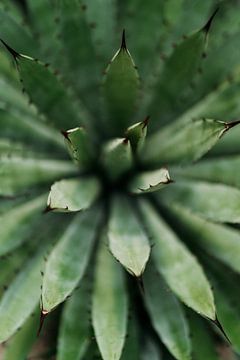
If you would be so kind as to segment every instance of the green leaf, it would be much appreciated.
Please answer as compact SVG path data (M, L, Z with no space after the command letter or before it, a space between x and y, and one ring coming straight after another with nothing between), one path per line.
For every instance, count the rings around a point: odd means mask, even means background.
M193 213L179 204L172 203L168 206L168 210L176 217L176 221L182 229L182 231L191 243L201 248L206 252L223 262L234 270L240 272L239 254L240 252L240 236L239 231L228 226L212 223Z
M19 156L15 155L10 157L6 155L7 156L1 156L0 161L0 174L1 178L0 187L0 195L6 195L10 196L16 194L22 193L27 191L31 188L38 185L48 183L52 181L73 173L76 172L75 167L70 163L66 161L54 160L50 160L34 158L26 158L23 156Z
M37 315L37 311L35 311L24 324L22 328L12 337L5 350L3 360L25 360L29 354L30 351L33 345L36 340L36 335L38 326L39 318Z
M130 142L126 139L120 138L118 139L114 139L107 142L103 148L103 151L101 155L103 165L106 170L109 177L114 180L130 169L132 165L133 160L132 156L132 152Z
M165 163L190 163L197 160L210 150L227 130L227 124L220 121L209 119L200 119L198 120L188 121L183 124L178 122L172 124L162 130L160 130L150 137L146 143L145 151L142 156L144 163L149 163L153 165L157 165Z
M179 179L201 180L214 183L221 183L227 185L233 186L240 187L240 174L235 170L240 167L240 156L238 155L231 156L204 160L192 166L184 167L178 167L171 169L175 176L181 178Z
M65 300L72 292L82 278L86 269L93 247L94 242L96 235L96 228L99 222L99 213L95 209L82 214L76 215L52 251L47 261L43 279L42 294L42 306L44 312L49 312Z
M240 206L240 190L230 186L219 184L213 184L205 182L189 181L180 181L173 185L171 192L166 188L159 199L159 200L169 204L173 201L182 205L187 209L192 211L206 219L213 221L220 222L238 223L240 220L239 212Z
M134 212L128 200L121 196L116 196L113 201L111 207L108 234L109 243L110 249L115 258L120 262L131 275L139 277L143 274L145 267L150 255L150 246L147 237L144 232L140 222Z
M86 11L86 17L91 28L93 41L98 53L103 57L105 61L111 56L112 50L114 46L115 38L117 14L117 5L118 5L116 0L88 0L85 11Z
M67 1L69 0L60 0L58 5L59 11L59 20L58 25L61 38L62 48L66 56L66 62L65 67L63 66L65 72L72 85L83 101L88 106L90 110L96 113L98 109L98 92L100 77L100 72L96 55L91 39L91 30L86 20L86 6L77 0ZM98 12L101 7L100 5L98 8Z
M5 225L1 227L0 246L0 255L7 253L14 249L20 245L26 240L32 229L39 221L42 215L42 212L46 203L46 194L45 194L12 208L8 211L4 212L0 217L1 223Z
M112 257L109 253L105 244L102 242L98 253L95 274L92 311L92 318L94 331L96 339L101 355L104 360L119 360L122 352L125 340L127 328L127 315L128 301L124 281L123 273L121 268ZM104 238L101 239L103 242Z
M91 147L90 139L88 134L84 128L76 127L78 128L71 129L67 131L64 131L63 134L66 140L65 142L68 148L69 152L71 156L74 160L81 170L84 169L88 169L91 164L91 162L93 158L93 151Z
M208 28L204 28L192 34L185 39L178 45L170 56L166 61L162 71L159 75L159 80L155 87L155 95L151 104L150 105L150 112L155 121L153 125L156 130L161 120L161 114L167 113L174 102L176 105L176 99L178 99L180 94L190 85L192 78L196 73L201 60L201 58L206 46L206 41L208 30Z
M38 44L27 27L25 27L16 20L16 18L0 7L0 12L1 34L1 38L8 43L18 51L28 53L37 58L39 54Z
M38 151L42 151L46 152L51 151L54 155L64 149L64 144L60 135L58 131L48 126L42 122L33 114L20 114L19 112L12 109L0 109L1 122L0 125L1 136L29 144L29 146L37 148Z
M155 265L157 269L162 275L170 288L181 300L183 302L198 313L210 319L215 320L215 309L213 295L207 279L200 265L197 260L184 245L150 205L142 200L140 203L142 214L147 230L149 236L154 244L153 254L152 254Z
M125 38L125 33L123 33L122 46L114 56L106 70L106 74L104 78L103 88L104 106L106 122L105 130L109 136L122 136L127 127L133 123L134 119L133 117L139 94L140 81L135 65L129 52L126 47Z
M191 347L188 324L181 306L179 302L169 289L164 281L159 275L154 273L154 267L148 267L144 275L145 300L151 319L153 326L164 344L176 359L183 360L191 359Z
M43 57L52 63L59 63L60 55L59 51L60 49L60 44L57 37L57 27L55 19L56 15L56 1L42 0L27 0L26 3L27 3L28 19L33 29L37 35L39 40L41 53Z
M22 82L24 88L41 113L47 117L57 128L61 130L67 127L73 127L82 123L82 119L88 120L88 116L83 108L81 109L71 96L64 85L56 76L53 71L49 68L48 64L44 64L37 60L27 56L23 55L17 53L6 44L4 43L5 46L14 58L17 64L17 66Z
M240 352L240 340L239 336L240 330L240 317L239 296L239 288L238 283L236 287L238 290L236 290L233 286L229 286L231 282L227 279L223 277L219 277L219 275L211 277L214 288L214 293L218 318L235 351L239 354Z
M213 360L219 360L219 357L218 357L216 348L213 340L203 320L193 313L189 311L188 316L188 320L190 328L191 333L192 347L192 353L194 360L200 360L204 359Z
M57 360L79 360L83 358L90 343L90 321L88 311L89 303L90 299L89 292L89 281L86 279L82 279L80 289L76 291L66 303L64 307L60 325L60 331L58 341L58 345ZM76 321L76 316L79 316L79 321Z
M43 252L42 250L27 263L11 284L4 294L0 303L0 315L1 319L0 328L0 342L6 341L9 337L13 335L20 326L22 326L27 319L36 307L40 297L40 293L41 277L40 272L43 266Z
M147 134L147 127L149 118L147 117L143 122L139 122L129 127L125 133L126 137L130 142L133 152L140 153L144 145L146 136Z
M93 178L76 178L64 179L54 183L51 188L48 198L47 205L47 209L48 211L73 212L84 210L90 207L94 202L99 194L100 190L100 185L97 179L92 177Z
M131 314L131 317L129 317L128 322L128 328L127 333L128 335L125 341L125 342L121 358L121 360L139 360L139 338L138 323L135 315Z
M163 189L166 185L172 182L168 170L165 168L161 168L161 169L149 172L144 172L137 175L136 175L130 183L129 188L130 192L137 194L142 194L146 193L153 192Z

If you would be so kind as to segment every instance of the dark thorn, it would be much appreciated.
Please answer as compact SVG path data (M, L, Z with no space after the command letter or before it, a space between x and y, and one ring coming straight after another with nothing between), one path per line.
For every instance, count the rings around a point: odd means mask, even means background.
M127 145L129 141L128 137L127 139L126 137L123 141L123 144Z
M122 50L127 50L126 41L125 29L124 28L122 35L121 51Z
M213 13L210 18L207 22L202 29L202 31L206 33L207 34L209 33L213 20L218 12L219 11L219 7L217 7L215 11Z
M217 327L221 332L224 336L227 341L228 341L231 346L232 344L230 340L222 326L217 317L217 315L215 320L211 320Z
M42 271L40 272L42 277L44 276L44 272Z
M0 40L2 43L14 58L14 60L18 60L16 59L20 57L20 56L21 55L12 48L2 39L0 39Z
M237 121L233 121L224 123L224 128L222 132L220 133L219 138L221 138L227 131L236 126L240 124L240 120L235 120Z
M145 291L143 279L142 275L141 274L138 278L137 276L137 280L140 291L143 296L145 296Z
M68 131L62 130L61 129L61 134L68 140L69 140L68 133Z
M150 118L149 114L142 123L143 124L143 128L144 130L146 126L147 127L149 123Z
M48 314L48 312L43 310L41 310L40 319L39 328L37 333L37 337L39 337L44 324L44 322Z
M50 205L47 205L45 209L43 210L43 214L45 214L53 210L53 207L52 209Z
M85 4L82 4L81 9L84 11L86 11L87 7Z

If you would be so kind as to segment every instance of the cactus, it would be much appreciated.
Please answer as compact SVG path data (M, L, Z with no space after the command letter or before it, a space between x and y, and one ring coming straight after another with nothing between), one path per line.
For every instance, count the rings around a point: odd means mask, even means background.
M239 135L240 54L239 49L239 1L235 0L130 0L125 3L117 0L57 0L26 0L24 8L14 1L0 0L0 178L0 296L0 342L5 344L3 360L20 360L29 356L36 341L35 333L47 339L49 333L41 333L45 318L57 328L57 337L40 358L51 356L59 360L73 360L101 358L105 360L173 359L182 360L224 360L221 349L228 347L231 359L240 359L240 310L239 305L240 241L239 224L240 220Z

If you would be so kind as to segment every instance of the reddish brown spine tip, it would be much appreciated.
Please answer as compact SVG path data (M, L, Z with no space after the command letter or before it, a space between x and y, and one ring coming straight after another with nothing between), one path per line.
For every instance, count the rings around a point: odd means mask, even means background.
M128 138L124 138L123 143L123 144L127 145L129 141L129 139Z
M209 33L213 20L218 12L219 11L219 7L218 6L211 16L207 22L202 29L202 31L203 31L207 34Z
M43 211L44 215L45 214L53 210L53 207L52 209L50 205L47 205L45 209Z
M226 130L228 130L240 124L240 120L235 120L237 121L233 121L226 123L225 122L225 126Z
M14 57L15 61L19 56L20 58L20 54L12 48L2 39L0 39L0 40L2 43L13 57Z
M143 125L143 129L148 126L150 118L149 114L142 123Z
M39 337L44 324L44 322L48 314L48 312L43 310L42 310L40 315L40 319L39 328L37 333L37 337Z
M126 42L126 38L125 29L124 29L122 34L122 38L121 49L123 50L127 50Z
M64 130L61 130L61 134L68 140L69 140L68 136L68 132Z

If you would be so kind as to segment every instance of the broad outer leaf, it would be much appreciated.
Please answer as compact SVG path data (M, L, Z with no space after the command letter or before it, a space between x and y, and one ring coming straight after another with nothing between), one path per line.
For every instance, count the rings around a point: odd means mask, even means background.
M90 257L96 236L97 226L99 222L99 212L95 209L89 210L91 211L76 215L52 251L47 261L43 279L42 294L42 310L48 313L65 300L73 291L83 276Z
M89 293L89 282L87 278L82 278L80 289L76 290L74 293L66 303L64 307L60 325L60 331L58 341L58 345L57 360L71 360L82 359L90 343L90 322L88 310L90 298Z
M88 170L89 166L91 165L91 161L93 157L93 151L91 148L91 141L85 129L80 127L76 127L78 128L71 129L63 132L66 141L65 141L71 156L77 164L79 166L80 170L84 169Z
M56 160L52 160L33 158L27 158L24 156L2 156L0 159L0 175L1 179L0 186L0 195L10 196L16 194L27 192L35 186L48 183L52 181L73 173L76 171L75 167L70 163L66 161Z
M107 172L109 177L114 180L130 169L132 165L133 160L132 155L132 151L130 143L127 139L120 138L111 140L104 146L102 154L102 162Z
M22 243L26 239L32 228L40 218L42 216L42 212L46 203L46 195L42 195L34 199L14 207L8 211L4 212L0 217L1 223L2 225L0 231L0 256L14 249Z
M168 285L171 289L186 305L190 307L198 313L215 321L215 309L213 295L208 281L200 265L197 260L189 251L157 213L148 203L142 200L140 204L144 221L146 226L149 237L151 237L154 244L153 254L152 254L155 265L158 271L162 274Z
M184 314L183 309L179 302L172 292L168 288L163 279L157 274L155 274L153 266L148 267L144 275L145 300L151 319L153 326L164 344L176 359L183 360L191 359L191 347L188 324Z
M43 266L43 251L41 251L29 261L27 263L11 284L2 297L0 304L0 316L1 320L0 325L0 343L5 341L23 324L33 311L39 301L40 296L41 276L40 272Z
M5 349L4 354L3 360L25 360L29 354L31 349L33 345L36 340L36 334L38 326L39 320L38 311L35 311L28 319L24 324L22 328L13 336Z
M130 274L137 277L141 276L145 269L145 267L150 255L150 245L141 225L130 204L126 198L118 196L113 199L110 215L108 234L109 243L110 249L115 258L123 265Z
M121 47L111 61L111 62L106 70L103 86L104 108L106 115L106 123L105 130L109 136L122 136L127 127L133 123L133 117L139 94L139 77L136 68L129 52L126 47L125 36L123 32L123 38Z
M141 174L136 175L130 183L129 185L129 189L131 193L141 194L158 191L159 190L163 188L168 184L172 182L168 170L165 168L161 168L161 169L149 172L139 173Z
M240 155L232 155L234 156L222 157L217 158L204 160L191 166L183 167L178 167L171 169L176 177L180 176L180 178L193 179L207 181L214 183L221 183L227 185L233 186L240 187L240 174L237 170L240 166ZM232 134L235 132L233 130ZM240 128L237 129L240 130Z
M240 272L239 254L240 252L240 236L239 231L230 227L223 225L210 222L195 214L178 204L173 203L167 207L171 214L175 215L182 230L188 237L189 241L201 248L208 253L223 262L234 270Z
M226 124L220 121L209 119L201 119L185 122L183 125L178 122L172 124L157 132L148 139L145 150L142 156L144 162L150 163L153 165L157 165L161 163L187 163L195 161L200 158L213 147L220 138L226 129Z
M16 61L18 69L24 89L25 89L31 99L35 104L41 113L45 115L55 126L61 130L67 127L73 127L82 123L82 119L86 120L87 116L83 108L79 109L74 100L69 94L65 87L56 76L52 70L46 65L37 60L27 56L18 54L6 44L4 43L7 49L13 56Z
M99 194L100 190L100 184L96 178L72 178L70 179L65 179L57 182L52 185L49 195L47 203L47 210L51 211L49 210L64 212L74 212L86 209L90 207L96 199Z
M187 181L178 181L173 186L170 193L167 188L161 195L161 199L159 196L159 200L169 204L173 201L182 205L187 209L193 211L204 218L212 221L221 222L238 223L240 220L239 210L240 212L240 190L230 186L218 184L213 184L205 182Z
M173 103L176 104L176 99L179 99L179 95L190 85L192 78L197 72L198 67L200 63L202 54L205 48L206 42L206 32L204 28L202 30L195 32L185 39L178 45L176 47L170 57L165 61L165 65L162 72L159 76L159 80L155 88L155 95L150 106L150 112L155 120L154 126L156 130L158 125L157 120L160 121L161 114L167 114Z
M119 360L122 352L125 340L127 328L127 313L128 304L127 295L125 287L123 273L121 268L109 253L106 245L102 243L99 250L97 258L97 263L95 271L95 275L92 310L92 318L94 331L97 343L102 356L103 360Z

